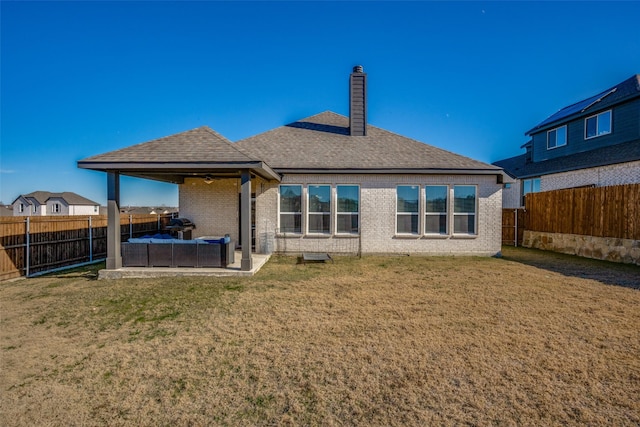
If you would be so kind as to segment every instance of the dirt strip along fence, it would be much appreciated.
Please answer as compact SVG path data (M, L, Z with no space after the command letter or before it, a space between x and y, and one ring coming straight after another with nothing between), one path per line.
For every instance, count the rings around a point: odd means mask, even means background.
M640 183L606 187L591 187L567 189L536 193L531 193L526 196L526 229L532 231L571 234L625 239L640 240Z
M30 276L60 268L89 263L105 259L107 250L107 215L88 216L24 217L8 217L0 218L0 281L21 276ZM120 226L121 238L124 242L129 238L160 232L170 223L171 214L164 215L121 215Z

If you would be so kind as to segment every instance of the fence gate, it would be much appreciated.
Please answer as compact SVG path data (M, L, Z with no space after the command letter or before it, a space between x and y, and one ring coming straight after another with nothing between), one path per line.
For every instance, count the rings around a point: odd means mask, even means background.
M519 246L522 242L524 230L526 225L526 211L524 208L510 209L504 208L502 211L502 244L509 246Z

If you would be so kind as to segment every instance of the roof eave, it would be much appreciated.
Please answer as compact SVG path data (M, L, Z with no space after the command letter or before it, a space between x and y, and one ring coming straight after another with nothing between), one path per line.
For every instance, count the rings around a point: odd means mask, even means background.
M496 167L497 168L477 169L436 168L347 168L343 169L327 168L276 168L276 171L281 174L348 174L390 174L399 175L403 174L420 175L428 174L447 175L493 175L500 174L504 171L500 168Z

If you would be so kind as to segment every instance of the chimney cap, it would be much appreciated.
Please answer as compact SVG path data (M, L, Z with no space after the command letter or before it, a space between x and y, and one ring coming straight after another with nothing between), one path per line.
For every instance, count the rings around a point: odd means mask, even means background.
M356 73L363 73L364 71L363 66L361 65L357 65L353 67L353 72Z

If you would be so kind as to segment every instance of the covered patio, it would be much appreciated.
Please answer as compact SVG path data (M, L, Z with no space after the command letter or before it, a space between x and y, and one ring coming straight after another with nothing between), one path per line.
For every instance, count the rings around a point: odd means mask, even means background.
M239 265L228 266L229 273L238 272L249 274L267 261L260 258L261 263L254 263L251 240L251 202L252 188L251 179L256 177L271 181L280 181L281 177L262 161L252 158L239 150L228 140L206 126L78 161L79 168L101 171L107 173L107 204L108 212L106 273L100 275L106 277L115 277L108 271L133 272L141 269L129 267L123 270L120 230L120 176L128 176L183 185L186 179L202 179L205 183L220 179L235 179L240 181L239 225L242 251L235 259L240 260ZM152 269L166 274L185 275L185 269L194 274L221 273L221 269L183 268L147 268L148 275Z

